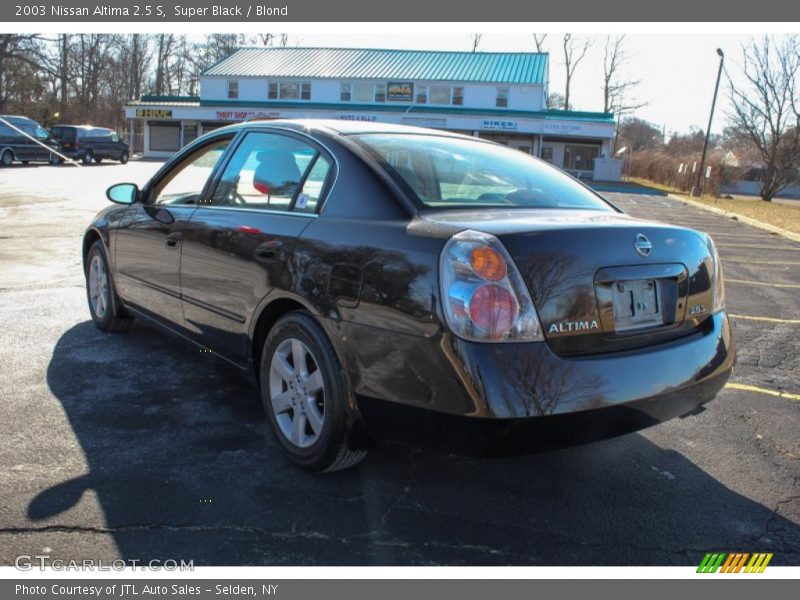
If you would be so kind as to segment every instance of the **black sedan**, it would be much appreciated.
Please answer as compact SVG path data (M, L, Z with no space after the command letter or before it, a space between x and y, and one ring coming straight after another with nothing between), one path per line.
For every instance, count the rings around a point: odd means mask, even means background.
M251 122L219 129L193 142L165 164L147 185L117 184L106 193L115 204L100 212L85 233L83 248L89 305L94 323L104 331L125 329L134 317L145 317L256 375L268 421L291 461L312 471L336 470L355 464L375 440L392 439L484 455L552 448L611 437L696 411L716 395L730 375L735 353L725 309L721 265L712 240L705 233L631 218L577 181L539 159L492 143L439 131L390 125L318 121Z

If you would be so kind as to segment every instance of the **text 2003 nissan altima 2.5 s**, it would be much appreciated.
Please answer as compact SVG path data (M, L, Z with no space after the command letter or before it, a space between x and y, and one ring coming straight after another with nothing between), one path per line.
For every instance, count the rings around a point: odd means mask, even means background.
M217 130L199 139L173 157L141 191L131 183L110 187L108 197L119 205L102 210L86 232L83 247L89 304L95 325L107 331L125 328L136 315L152 320L245 369L254 369L269 422L287 455L295 464L313 471L341 469L357 462L374 439L392 439L428 444L463 453L495 454L572 445L636 430L692 411L715 396L730 375L735 352L726 315L720 262L712 240L704 233L631 218L573 179L540 160L496 144L438 131L390 125L317 121L248 122Z

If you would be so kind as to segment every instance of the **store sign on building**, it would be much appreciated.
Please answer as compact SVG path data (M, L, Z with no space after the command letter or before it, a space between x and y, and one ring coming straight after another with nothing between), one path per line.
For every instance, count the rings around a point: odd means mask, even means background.
M491 130L512 131L517 130L517 122L509 120L500 120L490 119L488 120L483 120L481 123L481 129L487 130Z
M372 122L376 121L376 117L374 115L356 114L339 114L338 119L342 120L351 121L355 121Z
M578 123L551 123L545 122L543 125L543 132L547 133L568 134L581 133L583 129L582 125Z
M172 118L172 109L136 109L136 114L135 112L137 118Z
M403 82L389 81L387 87L387 100L390 101L411 102L413 99L413 82Z
M249 119L274 119L280 117L280 112L276 111L216 111L216 117L218 120L229 121L241 121Z

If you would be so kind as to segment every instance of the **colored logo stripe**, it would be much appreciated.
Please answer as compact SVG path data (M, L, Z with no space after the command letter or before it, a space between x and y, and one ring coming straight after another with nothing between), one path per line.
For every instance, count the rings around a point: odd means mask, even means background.
M698 573L715 573L719 570L720 573L763 573L773 556L773 553L724 553L706 553L697 570Z

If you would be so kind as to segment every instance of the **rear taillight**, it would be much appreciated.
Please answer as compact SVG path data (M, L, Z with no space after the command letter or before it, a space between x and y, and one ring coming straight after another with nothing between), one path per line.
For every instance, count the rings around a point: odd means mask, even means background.
M712 312L717 313L725 310L725 300L724 279L722 271L722 267L719 254L713 241L709 235L708 240L713 260L713 275L712 279L713 285L713 297Z
M515 265L499 240L490 234L468 230L458 233L449 240L443 249L440 262L440 273L444 313L447 324L456 335L468 340L488 342L543 341L543 337L539 321L529 294Z

